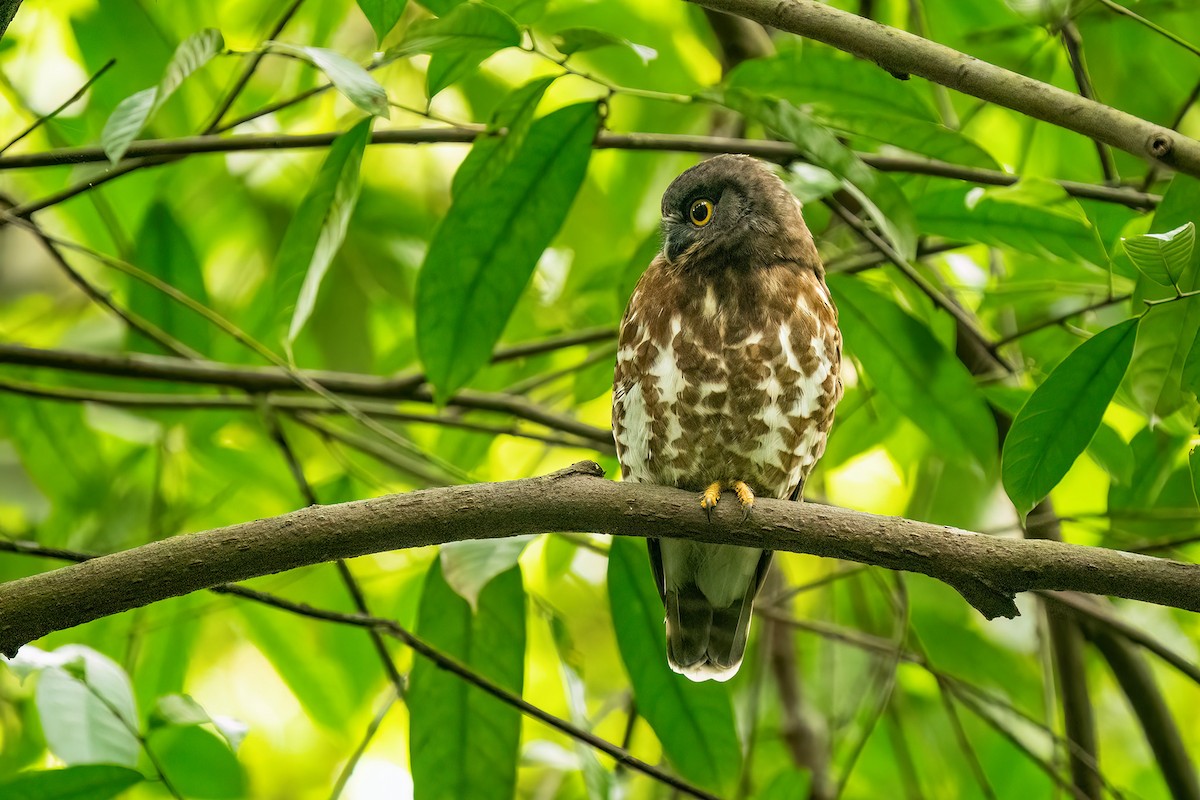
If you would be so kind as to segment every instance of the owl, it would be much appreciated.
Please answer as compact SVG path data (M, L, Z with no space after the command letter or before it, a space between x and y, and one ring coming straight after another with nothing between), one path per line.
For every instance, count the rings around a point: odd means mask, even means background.
M729 494L748 516L757 497L800 499L804 483L824 449L842 387L840 378L841 342L836 309L825 282L823 267L797 200L768 166L748 156L723 154L683 172L667 189L662 200L662 247L638 283L621 322L611 415L623 480L671 486L698 493L697 513L707 513ZM675 539L648 540L651 566L664 607L669 667L695 681L730 679L738 670L746 647L753 602L771 562L772 551Z

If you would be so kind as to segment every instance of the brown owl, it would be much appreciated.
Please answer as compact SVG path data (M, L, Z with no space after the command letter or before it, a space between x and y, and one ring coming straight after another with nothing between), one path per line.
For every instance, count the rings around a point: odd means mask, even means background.
M710 513L725 491L732 491L748 515L757 496L800 499L805 480L823 452L836 405L842 394L840 378L841 342L836 310L824 280L824 271L799 203L767 165L746 156L725 155L712 158L684 172L668 188L662 199L663 246L638 283L621 324L613 397L614 435L624 480L673 486L699 493L698 505ZM771 551L674 539L648 541L653 573L666 610L667 652L670 668L694 680L728 680L741 666L753 603L770 563Z

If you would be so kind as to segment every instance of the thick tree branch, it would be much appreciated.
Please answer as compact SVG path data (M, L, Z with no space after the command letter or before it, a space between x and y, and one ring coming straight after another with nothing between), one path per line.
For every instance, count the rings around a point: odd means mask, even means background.
M13 654L19 646L51 632L204 588L327 561L378 552L470 539L486 539L549 531L577 531L687 539L806 553L922 573L948 583L987 617L1017 615L1014 593L1042 588L1114 595L1200 612L1200 565L1056 542L1001 539L930 524L810 504L762 500L746 523L739 508L720 506L709 523L691 493L666 487L606 481L597 465L583 462L553 475L501 483L476 484L420 491L333 506L317 506L277 517L169 539L0 586L0 652Z
M978 59L913 34L868 20L813 0L689 0L703 7L743 16L775 28L817 40L874 63L896 76L914 75L1115 146L1135 156L1200 177L1200 142L1158 125Z
M617 133L601 131L594 142L597 149L685 152L705 154L742 153L785 164L803 159L801 153L791 143L713 136L637 133ZM315 148L329 147L338 133L298 135L243 135L227 136L205 135L133 142L125 158L153 158L172 159L192 154ZM861 160L882 171L921 174L960 180L987 185L1007 186L1017 183L1021 177L1000 171L969 167L923 157L859 153ZM377 130L372 133L371 144L471 143L486 130L477 126ZM0 171L71 164L107 162L107 157L99 146L87 146L0 157ZM1057 181L1072 196L1121 204L1136 208L1152 208L1161 200L1160 196L1131 189L1072 181ZM17 206L13 213L23 217L39 209L30 206Z

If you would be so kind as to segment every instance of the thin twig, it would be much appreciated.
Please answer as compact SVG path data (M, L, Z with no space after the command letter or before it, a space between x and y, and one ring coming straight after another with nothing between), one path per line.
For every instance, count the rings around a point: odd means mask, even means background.
M909 280L936 305L956 320L960 329L968 335L981 347L991 352L991 341L979 327L974 318L957 303L947 297L923 276L885 240L872 230L856 215L834 199L826 199L825 204L859 235L873 246ZM1014 372L1012 366L998 357L994 359L1009 372Z
M112 67L116 64L116 59L110 59L97 70L73 95L47 114L38 117L11 140L0 148L0 155L6 151L45 123L54 118L64 110L81 98L92 85Z
M267 404L260 404L260 413L269 434L283 456L299 492L309 507L319 505L319 500L274 411ZM405 692L405 682L397 669L380 633L372 628L368 634L397 696L403 697ZM365 616L370 614L363 592L345 560L339 558L335 563L342 581L350 595L357 611Z
M330 800L339 800L357 765L360 761L382 724L387 715L395 705L399 698L395 692L391 692L384 703L368 725L359 743L339 774L330 795ZM377 634L376 629L371 630Z
M152 166L146 159L163 159L153 163L163 163L193 154L316 148L328 147L339 133L318 134L250 134L230 136L204 135L166 139L151 139L133 142L125 155L131 165ZM620 133L600 131L593 146L599 149L681 152L704 154L742 153L783 164L804 160L800 151L792 143L715 136L639 133ZM964 166L918 156L887 155L863 152L858 154L863 161L878 170L944 177L985 185L1007 186L1019 182L1020 176L994 170ZM371 136L371 145L446 143L471 143L487 130L485 126L430 127L375 130ZM57 149L43 152L0 157L0 171L73 164L106 162L108 157L99 146L83 146ZM1161 200L1160 196L1125 188L1063 180L1056 182L1071 196L1121 204L1136 208L1154 208ZM16 216L25 217L54 203L35 202L14 208ZM94 180L107 180L110 173L103 173Z
M340 409L317 397L264 394L259 393L244 397L221 394L183 394L124 392L43 385L0 377L0 391L55 401L102 404L117 407L178 411L209 410L253 411L263 402L272 409L289 412L342 413ZM503 426L465 420L449 414L421 414L399 410L391 404L367 401L349 401L361 412L382 419L452 428L492 435L504 435L532 440L558 447L580 448L607 453L612 451L596 442L576 437L560 436L525 430L514 425Z
M993 352L1006 345L1047 328L1063 324L1076 316L1101 309L1124 302L1130 299L1131 295L1127 293L1103 299L1058 316L1047 318L996 340L993 344Z
M1082 50L1082 37L1073 21L1068 21L1062 26L1061 36L1080 95L1090 100L1096 100L1094 89ZM1112 154L1108 146L1104 142L1093 139L1106 183L1112 184L1119 180Z

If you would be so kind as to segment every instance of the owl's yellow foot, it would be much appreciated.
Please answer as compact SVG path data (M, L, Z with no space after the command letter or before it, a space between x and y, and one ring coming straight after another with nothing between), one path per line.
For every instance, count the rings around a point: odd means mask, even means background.
M749 486L744 481L737 481L733 483L733 488L743 509L743 522L748 518L755 502L755 495Z
M720 482L714 482L704 490L701 495L700 504L705 510L710 522L712 509L719 501L721 494L721 486Z

